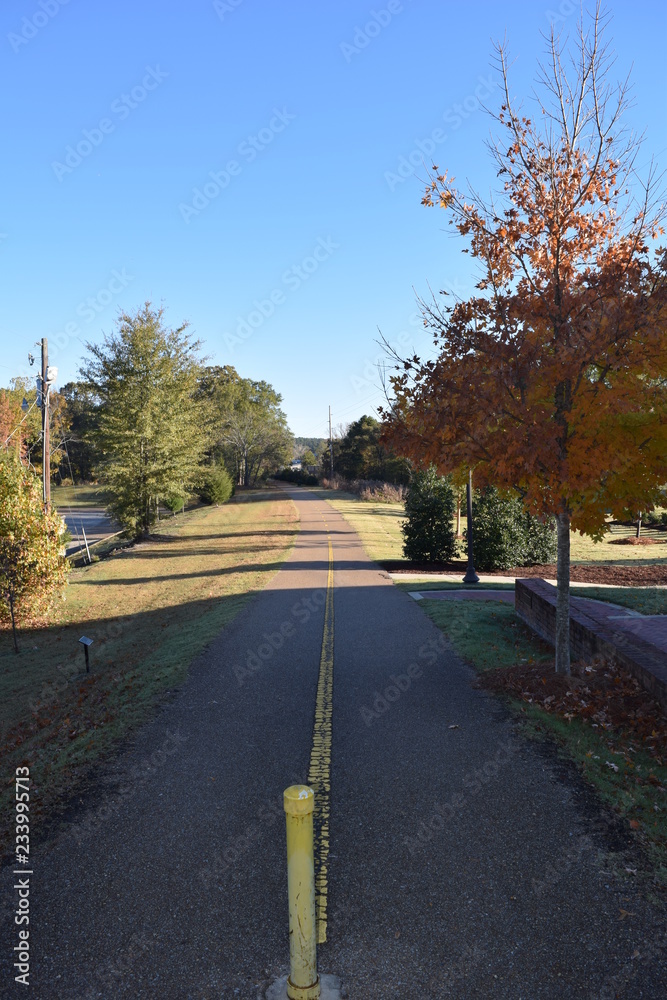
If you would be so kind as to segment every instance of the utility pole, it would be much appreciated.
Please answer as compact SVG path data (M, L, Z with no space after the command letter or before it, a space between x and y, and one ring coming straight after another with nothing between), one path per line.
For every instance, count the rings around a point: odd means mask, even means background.
M333 480L334 469L333 450L332 428L331 417L331 407L329 404L329 433L330 455L330 480Z
M42 338L41 343L42 360L41 381L42 425L43 460L42 467L43 489L43 500L46 510L50 508L50 431L49 408L48 351L48 343L47 338Z

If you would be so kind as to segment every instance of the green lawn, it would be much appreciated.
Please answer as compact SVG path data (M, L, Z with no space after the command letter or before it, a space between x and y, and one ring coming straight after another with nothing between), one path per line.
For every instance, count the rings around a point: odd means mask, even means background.
M516 616L513 606L500 602L480 601L452 601L424 600L419 603L421 608L449 638L459 654L481 671L510 666L524 659L539 662L553 661L553 648L538 637Z
M323 499L328 501L351 525L358 533L366 551L371 559L378 561L402 558L402 535L399 527L405 516L403 506L399 503L387 503L363 501L353 494L314 488L313 490Z
M667 804L661 788L667 787L667 766L640 749L627 750L626 740L612 730L602 732L576 718L568 720L531 705L507 699L511 709L523 722L528 735L555 740L562 753L576 764L585 779L594 786L601 799L618 815L622 816L647 850L647 874L662 886L667 886ZM419 606L447 636L458 653L480 672L504 669L522 661L544 663L546 669L553 670L553 651L518 619L512 607L501 603L464 601L457 603L423 599ZM613 599L620 604L617 593Z
M109 500L109 495L102 486L92 485L84 485L80 486L51 486L51 499L53 504L57 509L65 511L72 509L90 507L105 507Z
M577 585L571 587L571 596L595 599L620 605L647 615L667 614L667 588L653 587L603 587L592 585ZM514 582L492 582L469 585L447 580L433 581L426 577L422 579L411 579L405 582L395 579L395 585L406 592L417 591L426 593L431 590L514 590Z
M90 763L103 756L117 739L145 720L165 692L183 682L193 658L230 622L250 596L263 588L289 552L298 529L296 509L290 500L274 492L217 507L206 507L161 524L159 535L89 566L73 570L65 601L58 604L50 628L25 628L19 632L20 654L12 652L11 634L6 624L0 630L0 742L5 767L2 806L12 793L8 783L16 766L29 765L32 782L31 813L43 813L73 788ZM77 640L84 634L92 638L90 676L85 674L83 651Z
M667 588L645 587L597 587L593 585L573 587L571 591L572 596L586 597L606 601L623 606L647 615L667 614Z
M403 505L399 503L386 503L362 501L356 495L317 488L316 492L346 518L359 535L369 557L377 561L403 559L401 524L405 517ZM634 535L634 527L614 527L601 542L596 542L573 531L571 538L571 558L573 563L617 563L640 562L646 564L661 563L667 559L667 532L654 528L642 528L642 535L655 539L656 545L639 546L614 544L615 540ZM462 532L466 528L466 519L462 516ZM462 545L459 557L465 558Z

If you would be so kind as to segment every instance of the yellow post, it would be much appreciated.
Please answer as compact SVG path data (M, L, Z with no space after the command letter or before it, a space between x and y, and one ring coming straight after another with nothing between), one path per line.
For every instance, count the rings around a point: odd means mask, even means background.
M287 981L287 996L292 1000L317 1000L320 996L320 982L317 972L313 832L314 793L308 786L294 785L284 791L284 806L286 814L290 946L290 975Z

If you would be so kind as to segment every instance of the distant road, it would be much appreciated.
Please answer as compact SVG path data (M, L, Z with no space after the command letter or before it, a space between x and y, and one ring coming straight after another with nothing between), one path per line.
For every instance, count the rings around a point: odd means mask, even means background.
M63 518L72 536L72 540L67 546L67 555L84 546L83 529L89 545L106 537L120 530L120 526L106 514L104 507L96 507L74 508L67 510L60 508L59 512Z

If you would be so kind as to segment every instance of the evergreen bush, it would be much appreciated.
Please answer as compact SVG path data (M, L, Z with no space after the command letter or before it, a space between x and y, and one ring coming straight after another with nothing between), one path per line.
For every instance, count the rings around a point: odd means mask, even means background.
M476 493L473 504L473 555L476 569L483 571L507 569L515 567L555 562L557 540L553 519L543 522L526 511L520 498L516 495L490 486Z
M403 551L407 559L418 562L448 562L456 557L457 549L453 521L453 517L456 505L455 492L448 478L439 475L433 466L426 470L413 472L405 503L406 521L401 525L404 538Z
M230 499L234 492L234 485L227 469L222 465L212 465L205 470L202 484L199 495L204 502L210 504L219 505Z

